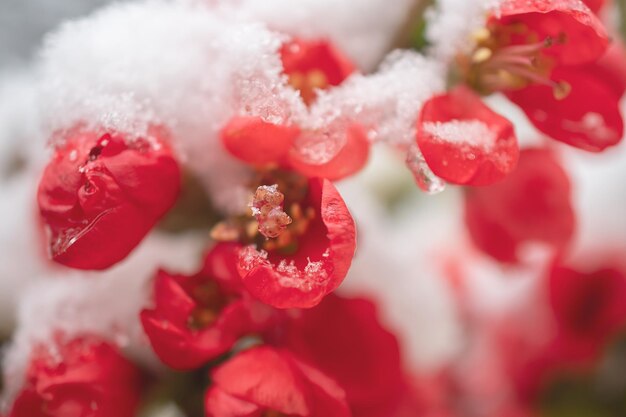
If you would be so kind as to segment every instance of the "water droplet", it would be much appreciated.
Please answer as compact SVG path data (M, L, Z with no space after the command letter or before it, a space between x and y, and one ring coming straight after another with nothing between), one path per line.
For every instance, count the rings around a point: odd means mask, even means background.
M428 166L422 154L417 145L412 144L407 154L406 164L407 166L413 174L415 180L420 189L429 194L437 194L445 190L446 183L440 178L436 176Z

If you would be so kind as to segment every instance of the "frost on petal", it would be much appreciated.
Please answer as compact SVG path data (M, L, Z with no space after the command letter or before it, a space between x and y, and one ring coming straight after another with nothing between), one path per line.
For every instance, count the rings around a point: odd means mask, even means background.
M322 155L309 152L310 148L315 149L316 145L321 147L322 152L327 145L326 141L314 143L316 142L306 144L306 133L295 142L300 144L302 151L295 149L290 153L289 163L292 168L300 173L310 177L315 177L326 178L330 180L338 180L354 174L361 170L368 161L370 150L370 144L367 135L366 129L357 124L353 124L346 127L342 134L345 138L341 142L343 143L340 150L334 154L330 159Z
M413 52L396 52L391 53L382 64L378 72L368 76L354 75L339 86L321 94L311 108L310 114L303 127L313 131L330 127L330 132L320 142L326 146L330 155L335 155L340 152L346 136L330 134L334 131L341 131L351 124L357 124L367 129L368 140L372 142L383 142L407 148L413 141L415 128L414 123L422 106L427 99L444 89L443 68L437 63Z
M57 335L57 342L53 349L41 346L34 350L29 365L27 381L13 404L10 415L14 417L39 417L77 415L100 417L106 417L114 415L122 417L132 417L138 407L141 395L141 377L139 369L120 354L115 347L93 335L86 336L64 341L62 335Z
M417 143L428 165L436 175L451 183L473 185L487 185L501 180L515 168L519 151L512 124L505 118L494 112L485 105L478 96L465 87L458 87L447 94L433 97L423 107L417 123Z
M307 226L302 235L296 237L292 246L265 251L248 245L239 252L239 269L245 287L257 299L278 308L308 308L317 305L324 296L336 289L346 276L356 247L354 222L342 198L332 184L328 180L310 179L306 206L314 208L315 216Z
M40 63L42 92L39 103L45 111L44 122L49 131L65 131L82 122L86 128L100 127L126 133L130 136L143 136L151 125L165 126L171 134L172 146L183 163L204 185L217 209L234 213L245 207L245 186L250 177L249 169L227 153L220 143L220 130L235 116L258 117L269 123L289 124L306 110L297 93L286 84L279 52L285 37L258 24L218 14L207 5L200 2L171 2L146 0L123 4L113 4L88 17L73 21L50 35L42 51Z
M285 196L278 189L278 184L268 186L259 186L254 195L251 207L252 212L255 217L258 224L258 229L261 234L267 238L276 238L284 232L288 225L292 223L292 219L284 210L284 202Z

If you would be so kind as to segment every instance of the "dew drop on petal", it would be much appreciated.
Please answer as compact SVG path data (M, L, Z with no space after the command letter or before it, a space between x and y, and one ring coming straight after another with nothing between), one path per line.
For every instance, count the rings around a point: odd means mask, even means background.
M304 131L296 140L294 144L294 149L301 159L307 163L315 165L321 165L329 162L340 152L347 142L346 131L336 127L332 128L308 131Z
M444 191L446 185L445 181L435 175L427 164L421 152L416 144L412 144L409 149L407 154L406 163L407 166L412 173L417 184L422 191L432 195L440 193Z

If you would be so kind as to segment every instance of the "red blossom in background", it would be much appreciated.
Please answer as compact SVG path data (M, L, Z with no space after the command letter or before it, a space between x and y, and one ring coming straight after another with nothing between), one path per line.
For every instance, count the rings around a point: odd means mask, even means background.
M155 224L174 204L178 196L181 179L180 169L167 144L164 132L159 129L151 129L148 137L129 140L119 133L101 133L76 129L68 134L64 144L59 147L43 173L38 190L38 202L41 215L49 232L49 243L50 253L54 261L77 269L105 269L122 260L134 249Z
M489 109L476 94L466 87L460 86L446 94L433 97L424 104L417 122L417 143L428 165L436 175L451 183L471 185L487 185L501 180L515 168L519 151L513 126L508 120Z
M329 180L309 179L306 185L306 194L303 199L295 202L298 208L297 212L308 216L295 220L289 233L287 246L266 249L247 246L239 253L239 269L245 288L260 301L278 308L307 308L315 306L327 295L336 289L346 276L356 249L356 231L354 221L338 191Z
M94 337L80 337L67 342L60 342L53 350L40 346L34 350L27 372L25 384L15 401L9 417L134 417L140 397L140 374L136 367L121 356L113 346Z
M316 99L316 89L323 89L341 84L347 77L355 71L355 65L337 49L331 41L323 39L308 39L296 38L282 46L280 53L285 74L289 77L289 83L299 91L305 103L310 104Z
M241 417L262 416L323 417L347 417L351 415L345 398L345 393L335 382L319 371L303 362L287 350L275 349L268 347L256 347L240 353L212 371L213 386L207 392L205 402L207 417Z
M176 369L193 369L227 352L239 338L249 333L261 330L271 314L267 309L252 300L244 293L236 267L238 244L219 243L210 250L206 257L203 269L195 275L171 275L164 271L159 271L154 282L155 308L142 310L141 319L144 330L155 352L166 365Z
M379 321L375 305L369 300L357 298L353 299L343 298L331 293L315 308L300 311L287 324L286 328L278 331L275 343L284 347L337 381L346 392L346 398L355 417L375 417L395 415L401 407L409 385L404 374L398 341L394 334L385 329Z
M558 333L555 343L563 360L584 361L595 359L598 353L602 351L615 335L626 327L626 273L622 268L610 264L591 271L580 271L564 265L555 264L550 272L549 279L550 303L556 320Z
M465 195L465 221L472 240L483 251L498 260L504 262L518 262L520 251L524 244L538 242L549 245L557 250L563 249L572 238L575 226L575 216L571 199L571 188L568 176L552 151L548 149L526 149L521 152L517 169L502 182L488 187L467 189Z
M527 45L531 39L540 42L551 38L552 43L542 50L542 54L553 57L556 65L568 66L573 65L579 65L595 61L603 55L609 43L609 37L603 25L593 13L578 0L506 0L498 7L497 12L490 16L488 24L497 30L504 31L512 26L517 26L521 28L520 33L516 34L509 32L507 37L508 45Z
M522 403L534 407L543 392L562 377L583 377L590 374L600 363L608 348L626 327L626 277L621 259L608 260L601 254L600 260L588 258L582 270L564 264L557 258L546 272L541 290L527 307L529 317L512 316L496 330L499 334L499 350L496 354L501 356L508 373L507 377L514 385L516 394Z
M496 44L479 49L474 56L483 66L483 84L494 90L502 91L526 113L532 123L544 133L557 140L588 151L598 152L621 141L623 134L623 123L619 108L619 97L604 78L596 78L592 72L582 70L582 66L592 64L602 57L609 44L609 38L603 26L594 13L577 0L560 0L556 1L538 0L508 0L488 20L488 26L493 38L490 42Z

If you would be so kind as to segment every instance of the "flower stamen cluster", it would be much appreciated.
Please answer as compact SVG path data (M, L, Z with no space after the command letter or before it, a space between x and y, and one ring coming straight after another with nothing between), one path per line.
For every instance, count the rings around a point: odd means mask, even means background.
M269 239L279 237L288 225L292 223L292 218L283 210L284 196L278 189L278 184L272 185L263 185L258 187L254 195L251 205L252 212L258 223L258 231L264 236Z
M571 87L566 81L556 81L549 78L555 61L545 54L546 50L556 45L564 45L567 41L567 35L562 32L557 37L547 36L543 39L537 39L537 34L530 32L526 25L519 23L505 26L494 26L490 28L483 28L475 32L473 37L476 42L476 46L469 55L459 55L457 59L463 78L467 84L482 94L489 94L499 91L510 91L522 89L532 84L544 85L551 87L555 98L559 100L564 99L571 92ZM524 39L522 43L517 42L513 43L513 39L517 40Z

